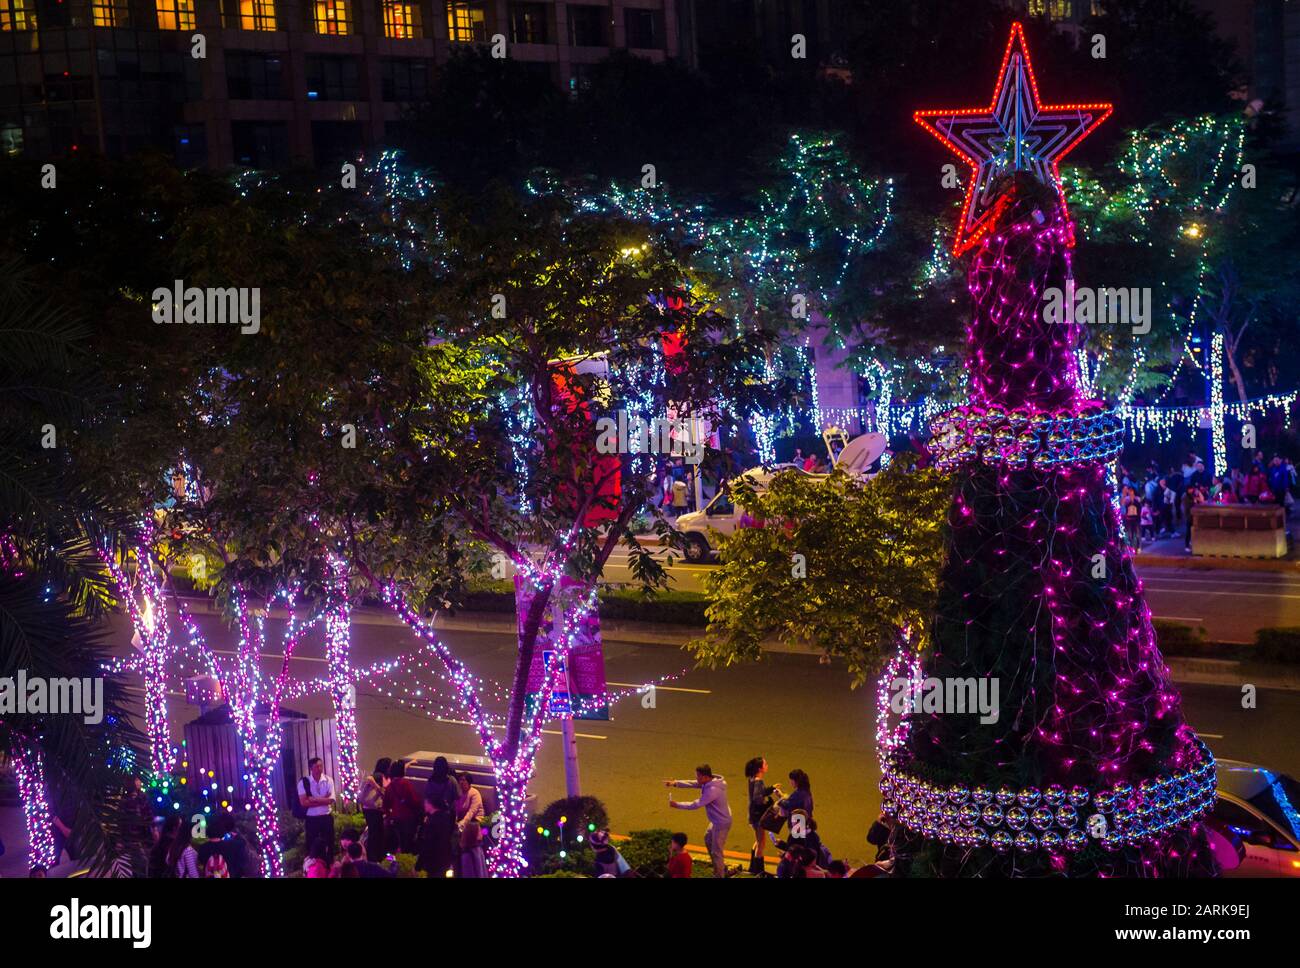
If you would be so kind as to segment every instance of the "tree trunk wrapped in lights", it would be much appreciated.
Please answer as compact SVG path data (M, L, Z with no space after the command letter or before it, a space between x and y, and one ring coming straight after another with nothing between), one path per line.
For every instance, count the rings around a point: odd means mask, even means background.
M1054 192L1022 173L1004 183L1004 210L973 256L967 279L975 308L968 335L971 402L935 419L935 462L957 472L949 541L931 634L919 658L921 678L997 687L996 712L937 710L917 700L882 751L884 807L901 820L900 855L911 857L911 872L947 876L1186 876L1216 871L1199 822L1216 796L1213 757L1180 715L1179 697L1155 643L1152 621L1113 504L1106 466L1121 447L1119 417L1079 391L1073 350L1078 334L1073 324L1045 319L1044 292L1070 279L1069 224Z

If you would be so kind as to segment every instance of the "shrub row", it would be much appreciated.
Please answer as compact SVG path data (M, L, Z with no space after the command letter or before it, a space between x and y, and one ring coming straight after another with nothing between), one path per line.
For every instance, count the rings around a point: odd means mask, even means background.
M1206 640L1205 630L1174 622L1156 620L1154 624L1159 647L1163 655L1196 658L1212 658L1285 664L1300 664L1300 627L1270 627L1257 629L1254 644L1217 643Z
M706 623L704 615L709 600L699 592L664 591L648 599L636 589L603 589L599 596L599 614L603 620L685 625L703 627ZM495 582L474 588L466 595L462 606L463 610L503 614L513 614L515 610L515 598L508 582Z

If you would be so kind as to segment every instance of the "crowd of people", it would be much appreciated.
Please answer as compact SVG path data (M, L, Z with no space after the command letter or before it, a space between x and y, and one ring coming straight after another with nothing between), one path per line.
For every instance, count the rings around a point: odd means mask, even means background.
M372 772L364 778L359 799L366 826L357 841L369 862L377 862L393 852L417 855L416 869L432 877L482 878L487 876L483 844L484 800L468 772L452 772L445 757L435 758L430 775L420 793L406 774L407 761L381 757Z
M1294 503L1297 480L1296 468L1288 456L1276 455L1267 461L1262 450L1225 476L1208 474L1203 462L1194 454L1188 454L1180 468L1171 467L1163 474L1153 460L1142 473L1120 466L1121 512L1129 545L1139 549L1145 543L1182 534L1185 550L1191 551L1191 509L1203 503L1275 505L1286 508L1288 515Z
M468 773L452 771L445 757L437 757L421 791L406 774L407 761L382 757L362 780L359 801L365 826L340 830L335 844L335 788L319 757L309 760L309 773L295 784L299 817L303 820L305 852L301 874L308 878L380 878L397 876L396 853L416 855L415 869L433 877L487 877L483 845L484 800ZM767 759L757 755L745 764L745 823L752 834L747 872L753 876L797 879L877 876L888 871L885 819L874 826L867 840L881 848L875 863L855 868L833 856L818 832L811 781L804 769L790 769L788 793L779 782L769 784ZM149 837L149 878L241 878L257 875L257 856L229 815L217 814L207 824L205 840L180 814L172 814ZM671 809L704 811L707 823L703 839L715 877L729 877L746 870L741 864L727 865L726 850L733 823L725 778L702 763L691 780L665 780L666 787L699 791L694 800L667 799ZM613 843L606 828L590 834L594 877L638 876ZM694 868L685 831L670 836L665 875L670 878L690 877ZM147 799L136 785L143 818L148 818ZM776 861L774 874L767 869L769 846Z
M336 790L319 757L309 760L309 774L295 783L296 815L303 821L305 854L301 873L306 877L396 877L397 865L394 855L403 853L416 855L415 869L433 877L487 877L482 828L485 813L483 798L468 773L452 773L446 758L438 757L421 791L406 775L406 761L381 758L362 781L359 802L365 823L361 829L343 828L335 838ZM257 859L230 815L216 814L206 824L206 839L180 814L169 814L155 833L148 801L138 783L127 799L131 805L139 800L148 858L147 876L154 878L239 878L256 875Z
M884 870L873 864L853 869L844 860L835 858L818 833L811 781L806 771L796 768L789 771L790 792L783 791L780 783L767 783L768 762L759 755L745 763L746 824L754 836L749 851L748 874L785 879L862 877L875 876ZM703 839L716 877L728 877L745 869L739 866L729 868L724 854L733 822L725 778L705 763L696 767L694 780L665 780L665 786L700 790L698 798L688 801L667 798L671 808L682 810L704 809L708 823ZM687 834L679 832L672 835L669 850L668 877L691 877ZM772 846L777 863L774 874L767 871L767 846Z

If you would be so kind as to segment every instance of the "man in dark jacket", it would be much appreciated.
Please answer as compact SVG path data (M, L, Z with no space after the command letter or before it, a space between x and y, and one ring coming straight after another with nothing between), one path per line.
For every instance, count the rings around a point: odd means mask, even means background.
M447 759L439 755L434 761L430 777L426 782L424 793L425 799L434 802L442 802L450 806L456 802L461 796L459 787L450 769Z
M224 861L230 879L247 877L248 855L246 840L237 831L231 818L223 814L215 817L208 827L209 840L198 848L197 864L200 871L206 871L209 859L219 854Z
M352 842L347 845L347 856L355 869L359 878L391 878L395 876L393 873L380 864L365 859L363 849L359 842Z

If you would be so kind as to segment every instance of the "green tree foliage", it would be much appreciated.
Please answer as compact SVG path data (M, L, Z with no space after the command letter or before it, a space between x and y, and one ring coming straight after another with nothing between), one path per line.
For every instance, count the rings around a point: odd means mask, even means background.
M838 471L823 479L788 470L775 476L765 490L756 490L748 480L736 485L735 500L758 523L740 528L722 544L720 567L705 579L711 601L706 634L688 645L702 664L714 667L760 658L762 641L772 634L844 659L859 685L875 672L882 658L892 653L901 630L909 629L918 648L928 639L951 494L948 477L932 470L911 471L905 459L900 458L866 484Z
M1140 333L1127 326L1090 326L1086 331L1090 352L1107 361L1099 376L1100 385L1113 394L1130 381L1130 361L1140 352L1145 364L1138 369L1134 386L1138 393L1166 383L1171 369L1188 351L1189 337L1224 333L1227 376L1240 400L1290 384L1277 369L1286 362L1279 341L1291 330L1294 303L1300 290L1300 272L1292 255L1300 235L1300 214L1293 202L1295 179L1271 162L1241 114L1187 118L1126 133L1113 162L1087 173L1075 168L1066 172L1067 195L1090 256L1080 285L1152 289L1151 332Z
M99 547L114 547L129 518L106 496L101 482L84 458L85 440L95 432L96 414L111 402L111 394L94 372L85 328L50 298L42 298L16 259L0 264L0 678L16 677L21 670L32 680L104 678L102 721L91 725L78 715L7 714L0 718L0 754L41 752L51 806L72 827L80 855L102 873L127 851L115 798L138 754L140 738L125 712L126 694L122 680L102 673L108 654L98 619L112 599L96 553Z

